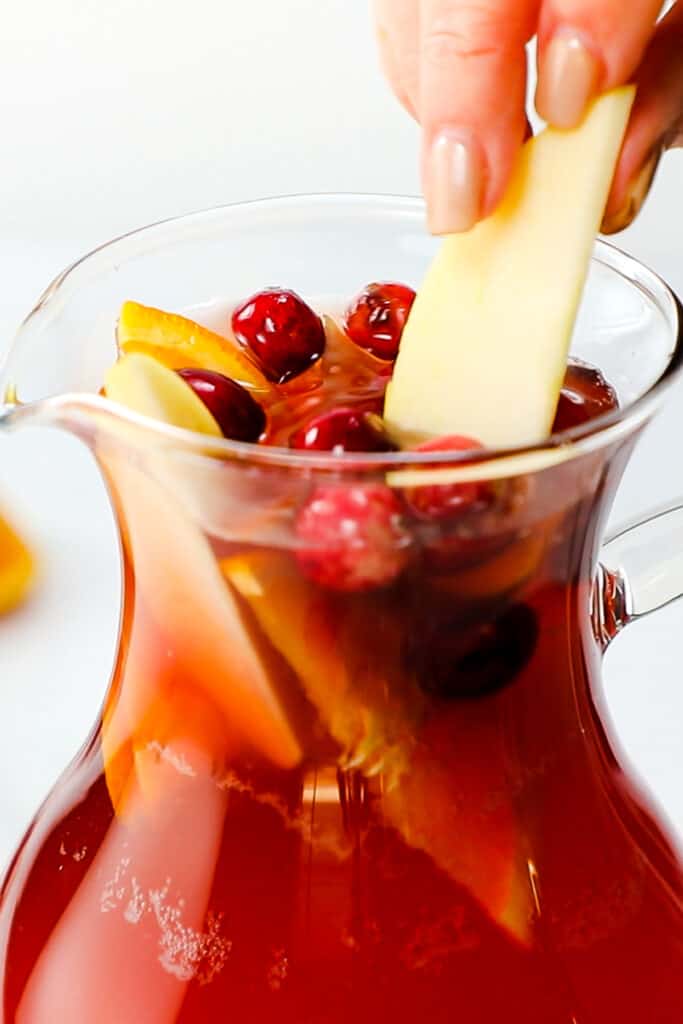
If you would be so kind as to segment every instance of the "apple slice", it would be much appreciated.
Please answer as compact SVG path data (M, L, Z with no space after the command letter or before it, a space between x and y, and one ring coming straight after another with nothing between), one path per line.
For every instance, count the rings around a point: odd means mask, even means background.
M132 354L119 359L108 371L105 378L105 391L107 396L135 411L172 425L212 436L223 437L222 433L216 421L202 401L182 378L148 355Z
M230 747L255 749L277 765L290 769L301 760L300 746L268 672L265 658L235 595L222 576L208 541L184 506L181 493L175 493L180 471L164 451L137 449L135 462L126 452L103 440L97 453L111 484L119 509L123 535L135 577L135 601L157 630L150 643L163 634L167 645L164 654L175 667L176 679L206 695L224 716ZM122 358L106 375L107 396L140 412L178 426L201 428L208 434L219 428L192 390L172 371L141 354ZM106 726L119 740L107 744L112 751L139 726L148 704L158 696L152 679L137 679L133 664L129 677L124 671L121 693ZM141 687L148 689L148 697L140 701ZM129 683L136 692L124 692Z
M138 780L131 785L126 816L114 818L97 848L90 848L80 882L27 967L20 1004L12 1019L25 1024L62 1020L71 1024L137 1022L160 1024L178 1020L188 987L210 979L213 970L220 969L231 946L222 929L207 928L230 794L216 784L209 758L194 744L191 732L177 734L177 756L193 770L178 770L171 761L152 750L141 750L137 756ZM187 710L202 718L206 713L201 703Z
M253 748L281 767L289 768L299 763L301 749L269 676L261 654L232 590L226 585L206 538L174 502L173 495L143 470L118 457L99 452L120 507L126 545L130 553L135 575L136 601L142 601L152 622L167 639L167 657L172 659L178 679L191 684L210 698L224 715L231 746ZM138 705L136 695L126 700L120 695L121 709ZM135 674L123 678L135 685ZM140 723L128 722L133 729Z
M33 580L34 574L34 566L32 556L25 544L6 520L0 515L0 614L8 612L18 605L24 598Z
M122 354L144 353L158 360L171 369L197 367L219 372L252 389L268 391L270 386L263 375L250 359L239 349L236 343L215 333L187 318L127 300L122 306L117 327L117 343Z
M525 145L506 197L495 214L466 234L446 239L420 290L404 331L393 377L388 389L384 415L389 427L405 444L457 432L476 438L489 447L540 443L550 432L564 376L571 337L594 242L600 224L634 96L633 87L620 88L599 98L579 128L571 132L548 129Z

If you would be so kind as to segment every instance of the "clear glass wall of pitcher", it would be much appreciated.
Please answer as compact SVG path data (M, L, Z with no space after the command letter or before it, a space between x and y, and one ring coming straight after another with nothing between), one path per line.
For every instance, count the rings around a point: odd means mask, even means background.
M601 697L601 652L631 618L654 610L683 592L683 511L661 513L602 548L603 524L634 440L675 382L681 361L681 310L658 277L610 246L598 245L572 352L601 368L620 393L621 410L532 450L469 455L445 462L443 455L310 456L193 436L124 412L96 394L115 353L113 329L121 301L129 298L189 313L210 325L222 314L215 301L280 281L311 297L350 294L377 277L417 282L430 254L418 202L385 198L309 197L224 208L146 229L96 251L56 281L24 324L5 369L5 429L46 423L74 432L91 448L110 490L121 533L124 585L118 657L100 721L37 815L6 876L0 899L2 1024L206 1024L221 1021L291 1024L451 1023L476 1024L678 1024L683 1018L683 878L681 857L636 778L617 760ZM399 489L461 479L489 481L496 500L463 528L444 525L411 540L416 556L396 584L367 594L337 595L304 579L297 566L293 512L318 481L362 488L380 479Z

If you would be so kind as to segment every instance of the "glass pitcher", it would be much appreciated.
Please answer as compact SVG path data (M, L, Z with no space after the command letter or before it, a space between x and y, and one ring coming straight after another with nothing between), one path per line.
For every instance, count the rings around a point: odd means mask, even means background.
M378 277L417 284L431 253L420 202L386 197L327 196L284 199L229 207L157 225L113 242L75 264L50 287L21 329L4 371L3 429L46 423L76 433L92 450L108 485L120 530L124 582L118 655L100 721L39 811L8 870L0 896L2 1024L193 1024L228 1020L288 1024L375 1024L379 1021L481 1024L679 1024L683 1017L683 860L643 790L616 760L601 694L601 654L623 626L683 593L681 509L660 514L602 546L603 524L632 445L681 372L681 307L658 277L604 242L597 245L572 354L599 367L618 391L622 409L530 449L481 453L310 454L200 437L117 408L97 393L115 355L114 324L125 298L183 312L214 328L226 325L224 303L277 281L327 308ZM300 572L301 540L294 526L296 511L311 494L362 494L387 485L399 496L461 482L488 488L489 501L455 522L403 524L392 553L405 568L393 585L349 595L312 583Z

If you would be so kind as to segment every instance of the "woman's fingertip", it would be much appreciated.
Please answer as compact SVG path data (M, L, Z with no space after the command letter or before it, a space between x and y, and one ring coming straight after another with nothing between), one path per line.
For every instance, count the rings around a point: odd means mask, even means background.
M603 67L599 58L585 43L580 34L568 29L558 30L540 55L536 99L536 109L542 118L556 128L567 129L576 127L581 121L590 102L598 95L603 75Z
M617 209L606 213L601 226L601 232L608 235L617 233L625 229L633 222L640 212L650 191L656 175L663 152L663 146L657 145L645 162L628 187L624 201Z
M472 140L464 139L451 132L444 131L437 135L427 152L425 190L426 194L429 228L432 234L441 235L464 232L472 228L481 217L486 179L485 162L480 147Z

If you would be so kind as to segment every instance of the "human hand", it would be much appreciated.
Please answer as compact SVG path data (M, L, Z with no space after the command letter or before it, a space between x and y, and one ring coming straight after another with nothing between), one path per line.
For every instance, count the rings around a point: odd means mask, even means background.
M524 46L534 35L538 35L538 84L535 103L540 116L558 128L572 128L580 122L589 102L602 91L636 80L638 92L602 227L607 234L623 229L634 219L647 195L664 149L683 144L683 0L679 1L657 25L662 0L373 0L383 65L396 96L423 127L422 174L431 230L436 234L464 231L493 210L503 196L518 151L529 129L525 108L527 66Z

